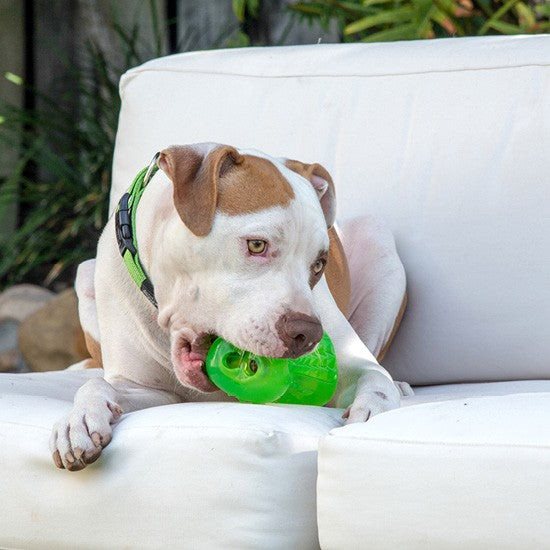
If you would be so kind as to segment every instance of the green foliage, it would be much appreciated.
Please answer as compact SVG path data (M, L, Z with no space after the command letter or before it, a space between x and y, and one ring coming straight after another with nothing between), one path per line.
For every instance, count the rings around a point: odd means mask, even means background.
M247 24L257 19L260 12L260 0L232 0L232 6L233 12L239 23L239 30L231 36L226 42L226 46L232 48L249 47L251 44L251 40L246 31Z
M67 65L68 75L73 85L71 90L53 98L34 90L40 108L27 110L0 103L0 142L9 147L22 150L20 159L14 171L0 186L0 217L11 204L18 202L23 215L21 225L14 234L0 236L0 288L24 281L48 285L59 279L71 282L76 264L94 255L99 235L107 219L108 195L110 189L112 156L120 106L117 81L125 70L163 52L158 27L154 26L156 51L147 53L139 38L137 22L133 28L126 29L114 24L115 37L122 53L120 66L115 66L108 55L91 42L87 47L88 60L86 69ZM15 85L25 85L20 78L10 73L4 76Z
M111 26L117 44L105 52L93 42L87 44L87 62L85 67L72 65L66 60L66 70L71 86L52 98L36 90L30 90L37 98L37 109L29 110L13 107L0 99L0 144L21 152L19 162L8 178L0 183L0 217L16 204L22 213L19 228L13 233L0 236L0 289L15 283L30 282L52 286L55 282L71 283L76 265L83 260L94 256L99 235L107 219L112 160L120 103L118 84L122 72L151 58L166 55L165 26L175 23L161 19L157 0L150 0L142 5L148 8L148 16L152 29L152 38L145 39L139 22L144 13L137 13L134 25L122 26L115 20ZM260 0L232 0L236 23L220 30L220 36L212 46L240 47L249 45L249 36L239 27L259 14ZM178 52L192 48L192 38L183 33L177 46ZM15 86L26 86L20 76L9 73L2 76ZM125 9L120 3L112 2L115 15L118 8ZM56 52L63 59L63 52Z
M43 95L39 90L30 90L37 99L37 108L32 110L17 108L0 99L0 144L21 152L19 162L7 179L0 182L0 217L17 204L21 213L20 225L14 233L0 236L0 289L15 283L29 282L51 286L55 283L71 284L77 263L94 256L98 238L107 218L112 159L120 105L118 82L123 72L152 58L166 54L165 26L175 23L161 19L157 0L149 0L143 4L149 14L137 12L133 25L123 26L116 21L117 9L125 9L120 2L111 2L115 19L111 27L116 43L107 52L91 41L87 45L85 67L65 61L67 77L71 84L69 88L59 85L60 93L54 96ZM235 24L222 29L213 47L240 47L249 45L249 37L238 27L259 14L260 0L233 0L233 8L236 18ZM178 51L189 50L193 44L192 36L184 31L177 46ZM20 76L8 72L2 76L13 85L27 87ZM141 29L144 14L152 26L152 37ZM62 60L63 52L56 52Z
M550 32L550 3L546 0L542 2L515 0L340 0L293 1L289 6L292 11L302 18L311 21L316 20L327 27L331 20L337 20L344 41L353 42L368 42L456 36L466 36L492 34L521 34Z
M152 47L144 43L137 21L130 29L113 23L120 60L115 66L111 52L104 52L92 43L88 44L88 63L86 68L67 65L68 74L76 86L52 98L34 90L40 106L32 111L16 108L0 101L0 143L21 152L18 164L8 178L0 184L0 217L4 216L6 209L18 203L23 214L20 226L14 234L0 236L0 288L23 281L49 285L59 280L70 282L76 265L82 260L93 256L99 234L106 221L113 149L120 105L117 82L124 70L164 53L164 37L156 0L148 0L153 31ZM550 0L317 0L290 2L290 9L302 19L319 21L326 26L337 19L344 41L367 41L454 36L550 32ZM237 22L234 29L227 29L220 35L219 46L246 46L251 43L246 29L259 17L261 0L231 0ZM9 73L4 76L13 86L26 86L19 76ZM180 51L191 45L180 44Z
M243 23L248 16L252 17L254 18L258 16L260 7L260 0L232 0L233 11L238 20Z

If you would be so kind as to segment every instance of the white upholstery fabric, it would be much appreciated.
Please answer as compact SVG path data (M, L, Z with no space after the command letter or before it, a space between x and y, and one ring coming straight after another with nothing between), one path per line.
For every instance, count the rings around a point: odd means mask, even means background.
M318 515L321 546L324 550L373 548L378 549L478 549L497 548L501 549L548 548L550 539L550 490L550 432L547 427L550 416L550 381L532 381L528 383L475 384L446 388L440 386L418 391L418 396L406 400L409 406L375 417L365 424L356 424L333 430L321 440L319 452ZM424 402L432 398L438 398L437 402Z
M123 102L114 161L113 203L157 150L169 144L215 141L255 147L271 154L321 162L333 173L339 194L341 219L368 212L379 216L392 227L409 276L409 309L385 363L398 378L420 384L463 381L550 378L550 342L546 328L550 312L550 101L550 36L464 39L386 44L321 46L204 52L156 60L128 73L121 84ZM317 494L320 537L323 548L547 548L549 543L550 477L550 381L531 380L422 388L398 410L375 417L367 423L338 429L341 411L312 407L181 404L127 414L116 427L114 440L97 463L81 472L56 471L47 448L51 424L70 409L70 400L82 380L99 372L71 372L0 376L0 493L4 502L0 518L0 548L317 548L316 489L318 440L322 436Z
M550 377L550 338L545 337L545 326L550 315L550 180L550 36L472 38L370 45L355 44L201 52L154 60L125 74L121 86L123 101L114 165L113 203L156 151L170 144L214 141L258 148L273 155L323 163L336 180L340 219L373 212L392 228L408 275L409 304L402 327L384 362L397 378L420 384Z
M67 371L24 375L0 375L0 430L2 445L0 457L0 493L4 500L0 519L0 548L198 548L203 549L318 548L315 497L317 447L319 437L341 423L341 410L300 406L259 406L230 403L193 403L153 408L125 415L115 429L115 437L98 462L78 473L55 469L48 448L48 439L53 423L69 410L74 392L87 377L99 375L97 371Z

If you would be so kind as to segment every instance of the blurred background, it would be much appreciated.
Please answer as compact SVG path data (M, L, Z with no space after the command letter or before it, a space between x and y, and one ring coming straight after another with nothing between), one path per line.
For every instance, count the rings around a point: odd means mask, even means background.
M98 236L106 220L112 156L119 110L118 81L123 72L154 57L201 49L339 42L366 42L502 34L550 33L550 0L329 0L309 1L277 0L0 0L0 371L45 370L64 367L85 355L76 313L76 297L71 289L78 262L94 256Z

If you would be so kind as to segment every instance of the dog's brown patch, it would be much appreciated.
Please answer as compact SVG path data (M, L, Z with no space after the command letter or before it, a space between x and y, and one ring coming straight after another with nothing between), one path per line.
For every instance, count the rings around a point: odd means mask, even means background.
M229 215L237 215L251 213L278 206L287 207L294 197L294 192L290 184L273 163L266 159L250 155L241 155L241 162L226 170L220 178L218 193L218 210Z
M320 202L328 228L332 227L335 221L336 209L335 187L332 178L327 170L321 165L317 163L307 164L300 161L289 159L285 159L285 166L308 180L319 194L318 183L326 184L326 189L320 198Z
M332 295L338 307L347 319L351 297L351 282L348 264L342 244L334 228L332 227L328 230L329 240L329 251L327 264L325 270L326 280Z
M216 190L212 173L219 169L217 157L210 160L214 161L207 166L203 166L203 155L193 147L185 146L173 146L159 153L158 166L166 173L173 183L173 194L174 204L180 217L187 227L196 235L203 236L209 233L215 212L216 199Z
M91 357L91 358L87 360L85 364L85 368L103 368L102 359L101 347L98 341L93 338L88 332L84 332L84 337L86 342L86 346Z
M81 360L91 357L90 356L84 332L79 322L77 327L73 328L73 344L77 354Z
M251 213L276 206L287 206L294 197L294 193L289 183L275 166L269 160L251 155L242 155L232 146L220 146L211 151L205 157L198 149L191 146L171 146L160 153L158 165L174 183L174 203L179 216L189 229L197 236L205 236L210 232L216 210L232 215Z
M333 180L327 170L319 163L307 164L297 160L285 159L285 166L308 180L317 191L315 178L319 178L326 183L326 190L320 198L320 202L327 224L330 243L327 264L325 270L326 280L332 295L340 311L348 318L348 314L351 297L351 282L348 264L342 244L333 226L335 214L335 189Z
M407 304L407 297L406 293L405 293L398 313L391 333L377 357L378 362L382 361L390 346L396 334L402 320Z

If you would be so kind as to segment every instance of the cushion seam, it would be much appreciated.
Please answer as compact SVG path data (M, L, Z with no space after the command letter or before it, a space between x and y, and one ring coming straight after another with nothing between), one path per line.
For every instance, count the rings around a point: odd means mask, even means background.
M204 430L210 429L242 432L259 433L266 436L270 436L276 434L288 435L300 437L319 438L324 437L331 430L337 428L333 427L327 427L327 430L318 434L307 434L288 431L278 430L267 431L262 429L247 428L241 427L219 426L221 425L210 426L198 425L194 426L154 425L150 425L126 427L113 424L113 429L120 433L124 431L134 431L142 429L160 429L164 428L182 430L195 430L199 429ZM51 427L46 427L33 424L0 420L0 425L9 425L23 427L40 429L49 432L53 429L53 423Z
M266 431L265 429L258 429L242 427L221 426L219 425L209 426L199 425L195 426L161 425L150 425L146 426L141 426L121 427L116 431L128 431L144 429L158 429L165 428L181 430L212 429L217 430L236 431L240 432L259 433L267 436L271 436L277 434L305 437L318 438L323 437L329 433L329 431L338 428L327 428L327 430L318 434L309 434L287 431L278 429Z
M390 73L354 73L348 74L336 73L332 74L328 73L324 74L279 74L269 75L232 72L214 71L195 69L151 68L133 69L123 75L124 79L130 78L140 73L151 72L155 73L160 72L168 72L182 74L200 74L216 76L231 76L247 78L270 79L305 78L365 78L409 76L429 74L480 71L487 71L536 67L546 68L550 67L550 61L545 63L529 63L513 65L474 67L468 67L449 69L436 69L413 71L409 71Z
M377 443L388 443L402 445L425 445L453 447L484 447L507 448L521 448L544 449L550 449L550 444L524 444L502 443L480 443L458 442L432 441L417 441L397 439L373 438L365 438L345 436L338 436L330 433L325 436L331 437L335 439L360 441L368 443L374 442Z

